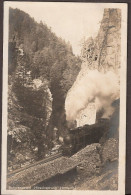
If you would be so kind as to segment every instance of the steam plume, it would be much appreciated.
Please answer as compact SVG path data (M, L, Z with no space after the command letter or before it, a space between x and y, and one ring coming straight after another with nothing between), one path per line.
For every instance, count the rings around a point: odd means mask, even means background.
M105 109L104 117L108 117L113 111L113 109L111 105L113 101L119 98L119 87L118 76L114 73L110 71L106 73L102 73L97 70L91 70L83 77L78 81L77 79L76 81L68 93L66 98L65 105L66 115L66 119L69 121L74 120L78 117L79 112L87 107L89 103L94 102L95 102L96 109L97 111L103 108Z

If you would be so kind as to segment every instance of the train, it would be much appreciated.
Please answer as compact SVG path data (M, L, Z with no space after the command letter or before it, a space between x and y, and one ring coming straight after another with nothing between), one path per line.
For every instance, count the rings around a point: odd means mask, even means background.
M62 152L64 156L70 156L74 154L84 147L93 143L99 143L102 137L107 133L109 129L109 125L110 123L109 119L105 118L100 118L95 124L89 125L87 124L83 126L72 129L69 129L67 134L64 138L62 148Z

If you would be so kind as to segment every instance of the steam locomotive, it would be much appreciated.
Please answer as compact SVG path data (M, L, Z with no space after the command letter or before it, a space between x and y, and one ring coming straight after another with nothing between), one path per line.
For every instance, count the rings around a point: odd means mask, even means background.
M96 123L91 125L87 125L87 124L81 127L78 127L73 129L69 129L68 132L68 134L65 138L64 136L64 140L62 148L63 155L67 156L71 156L72 155L81 149L90 144L95 143L99 143L100 139L108 132L109 128L109 119L104 118L100 118Z

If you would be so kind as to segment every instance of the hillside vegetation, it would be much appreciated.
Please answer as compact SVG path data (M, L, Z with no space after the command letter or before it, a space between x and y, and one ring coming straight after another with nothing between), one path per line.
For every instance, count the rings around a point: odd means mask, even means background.
M30 159L41 159L45 154L53 145L53 130L56 126L59 135L64 134L66 127L66 123L64 105L66 94L73 84L79 72L81 64L81 60L73 54L71 44L67 43L61 38L56 36L47 25L42 23L43 22L38 23L26 13L18 9L14 9L10 8L9 13L9 92L8 96L9 102L8 109L9 113L8 118L8 161L9 167L15 164L19 164L24 163Z

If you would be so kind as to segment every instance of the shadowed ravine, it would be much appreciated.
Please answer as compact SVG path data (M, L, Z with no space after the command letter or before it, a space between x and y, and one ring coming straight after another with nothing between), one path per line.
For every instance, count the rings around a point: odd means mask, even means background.
M119 77L121 49L121 11L118 9L105 9L98 33L95 39L91 37L83 42L81 48L81 56L74 56L71 44L56 35L46 24L38 23L26 13L18 9L14 9L10 8L9 13L9 72L8 86L9 90L8 95L8 158L8 174L13 171L22 169L22 171L16 173L7 179L7 185L8 189L22 188L35 189L58 189L89 190L118 190L118 176L119 152L118 148L119 142L119 120L120 82ZM90 133L90 140L86 140L86 144L82 143L79 138L79 132L74 135L74 142L70 144L71 138L67 136L70 131L76 131L84 129L86 125L94 125ZM67 143L70 155L66 156L63 154L54 159L45 163L43 160L55 153L62 152L65 145L66 135L67 137ZM95 128L100 120L109 120L109 128L103 122L99 130L100 134L98 135ZM69 148L73 148L73 144L83 145L72 152ZM29 166L28 170L25 166Z

